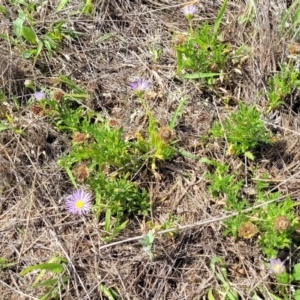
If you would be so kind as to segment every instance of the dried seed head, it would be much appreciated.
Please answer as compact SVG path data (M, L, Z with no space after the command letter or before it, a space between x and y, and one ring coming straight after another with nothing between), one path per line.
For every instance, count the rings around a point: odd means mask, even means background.
M289 225L290 227L290 222L286 216L280 216L276 218L274 222L274 227L277 231L282 232L283 232L288 229Z
M252 237L258 232L257 228L254 224L249 221L245 223L244 223L240 226L239 233L239 237L246 239L250 239Z
M61 90L55 90L53 93L53 99L59 102L59 101L63 99L64 95L64 92Z
M45 112L43 108L39 105L32 105L30 108L30 110L33 114L41 116L41 117L45 115Z
M293 55L299 55L300 53L300 45L295 43L292 43L288 45L288 49L290 54Z
M81 143L85 141L87 139L88 135L83 133L77 132L75 132L73 136L73 142L76 143Z
M171 129L167 127L161 127L159 130L158 134L161 140L167 143L171 141L173 138L173 133Z
M116 119L110 119L108 123L110 127L115 127L113 128L118 127L120 126L120 120Z
M179 34L175 36L173 40L174 47L175 46L179 46L183 44L186 40L186 36L182 34Z
M76 179L80 182L84 182L89 176L89 171L86 165L82 163L78 165L73 168L73 172Z

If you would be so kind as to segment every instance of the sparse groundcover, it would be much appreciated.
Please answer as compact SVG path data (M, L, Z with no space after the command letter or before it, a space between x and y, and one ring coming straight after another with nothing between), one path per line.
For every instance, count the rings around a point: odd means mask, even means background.
M299 215L300 147L299 126L299 11L300 1L203 1L183 4L180 0L69 1L2 0L0 6L0 299L165 299L300 299Z

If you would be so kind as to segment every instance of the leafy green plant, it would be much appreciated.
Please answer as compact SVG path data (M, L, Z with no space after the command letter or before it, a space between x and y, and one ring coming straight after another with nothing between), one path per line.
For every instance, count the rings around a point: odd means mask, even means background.
M126 225L129 214L142 215L147 215L149 208L149 196L145 189L137 185L133 179L142 167L150 164L152 169L156 168L157 161L163 161L172 157L176 152L173 146L172 131L180 114L186 99L182 98L173 116L169 126L159 128L158 124L149 109L141 91L137 90L137 94L140 98L146 113L148 124L146 135L137 134L136 140L126 142L123 138L122 129L112 125L97 114L84 108L77 99L86 97L84 91L66 77L60 76L59 81L70 88L70 94L64 94L61 101L51 100L51 92L46 92L50 96L39 103L55 123L58 128L73 134L72 146L68 154L60 159L59 163L66 171L75 188L78 182L85 182L96 195L96 202L92 210L97 218L105 213L104 241L108 242L118 234Z
M270 133L267 131L263 122L260 118L260 113L253 107L240 103L237 113L232 113L225 121L223 125L219 122L215 122L210 132L211 132L213 137L224 137L227 141L229 143L228 148L228 154L234 154L236 155L245 154L248 158L253 159L253 154L249 151L254 148L260 143L273 143Z
M173 135L172 130L174 129L178 116L179 116L186 101L185 96L181 99L177 108L173 116L169 126L158 128L157 122L153 115L149 109L147 103L143 97L143 93L137 93L137 95L140 99L145 110L148 120L147 137L143 138L139 133L137 137L136 147L143 153L145 157L151 161L151 168L154 169L156 168L156 160L162 160L162 161L170 159L176 152L172 146L171 148L171 143L173 139Z
M64 275L65 271L64 264L68 263L64 257L56 256L52 258L46 263L31 266L23 270L19 275L25 275L33 271L39 270L40 272L32 286L35 288L42 288L44 293L39 299L41 300L60 299L62 292L66 285L69 279L68 277Z
M53 57L52 56L53 51L59 51L59 46L63 38L63 37L72 38L76 38L76 34L75 31L66 28L65 25L66 21L60 21L57 23L52 25L51 29L43 35L37 35L38 30L34 28L35 24L34 20L28 12L27 14L20 10L17 18L14 20L13 25L14 32L17 38L24 38L28 42L31 47L30 49L26 49L23 51L23 55L25 58L34 57L34 63L41 53L43 49L46 49L49 57Z
M139 241L142 246L144 251L148 254L151 261L155 260L154 259L154 255L152 251L152 246L154 242L155 238L155 230L151 229L147 234L143 235L143 236L142 240Z
M292 242L292 234L299 225L299 220L296 216L294 210L295 204L289 196L288 196L279 202L273 202L259 209L253 211L252 216L252 220L259 229L260 239L258 240L264 254L269 258L277 256L278 250L291 246ZM280 192L270 193L265 193L269 187L269 184L265 182L256 181L256 187L257 193L255 203L259 204L276 199L282 198Z
M263 209L257 211L258 218L254 220L260 230L260 236L259 243L264 253L268 257L273 257L277 255L279 249L290 247L292 240L291 235L294 231L299 222L298 221L293 210L293 203L290 197L286 197L283 202L279 203L272 203L267 206Z
M151 54L152 52L153 59L155 62L159 60L161 56L162 52L162 49L154 46L150 48Z
M268 258L272 257L276 257L279 250L288 247L292 244L292 234L299 225L299 220L296 216L293 208L295 204L290 197L286 197L280 202L274 201L281 198L280 192L266 194L266 190L270 187L265 181L255 181L256 190L250 202L244 198L242 190L244 184L243 180L237 179L239 174L232 174L227 165L222 164L209 160L205 158L201 161L215 167L214 172L208 172L205 177L210 181L209 189L210 193L216 198L220 196L226 200L224 209L239 213L235 216L231 217L224 221L225 228L224 235L232 234L236 238L238 237L246 239L252 238L257 234L259 234L258 242L261 247L263 252ZM250 208L250 204L254 206L265 202L271 202L266 205L257 209L253 209L246 214L243 210ZM262 179L267 178L264 175Z
M122 130L110 127L106 122L93 123L94 113L88 114L82 119L82 109L78 108L72 116L68 115L64 122L64 129L68 128L75 132L73 139L73 145L69 153L59 161L60 165L65 168L72 182L76 187L76 182L81 180L85 181L96 194L96 201L93 211L97 217L102 213L106 211L106 223L105 227L106 235L105 240L109 241L123 229L127 223L124 219L125 215L130 213L142 215L147 214L149 207L148 195L144 189L140 189L135 183L130 180L130 173L138 170L142 164L140 151L129 142L125 142L122 138ZM82 141L78 140L78 136L82 138Z
M111 213L111 208L106 208L105 215L105 227L104 225L105 236L103 237L103 241L107 243L109 242L121 232L126 226L128 222L128 219L123 222L121 222L121 218L117 218L113 219ZM94 206L94 210L97 216L101 211L101 203L99 200L99 195L97 195L96 205Z
M177 217L172 215L169 215L167 220L162 224L159 226L159 230L165 230L173 228L177 228L178 223L180 223L180 218ZM175 236L180 232L178 231L174 231L166 233L167 236L174 237L175 234Z
M227 60L228 59L229 47L222 43L218 39L218 32L221 21L227 5L227 0L223 2L223 3L214 25L212 26L207 23L202 24L199 29L195 30L195 31L191 28L187 36L178 35L175 39L175 47L177 55L177 73L180 74L182 70L189 71L193 73L183 75L184 78L211 78L222 74Z
M213 172L208 172L206 175L206 179L210 182L209 189L210 192L214 198L221 196L226 199L224 210L237 211L238 215L230 218L224 221L225 228L224 235L232 234L236 239L238 236L240 227L244 223L248 221L247 216L241 211L248 207L249 203L242 197L241 190L243 186L244 182L243 180L236 180L237 174L232 174L229 169L227 165L223 164L203 158L201 161L210 165L215 168Z
M210 266L211 270L212 270L222 285L222 286L221 290L210 288L208 292L207 299L212 300L218 299L221 297L225 300L235 300L239 299L239 297L238 293L230 284L230 282L227 275L227 271L222 259L219 257L214 257L211 259Z
M298 73L295 68L291 65L283 64L280 71L268 80L268 85L267 96L269 103L268 107L267 112L269 112L284 103L283 101L285 97L293 92L296 88L300 86L300 80L298 80Z

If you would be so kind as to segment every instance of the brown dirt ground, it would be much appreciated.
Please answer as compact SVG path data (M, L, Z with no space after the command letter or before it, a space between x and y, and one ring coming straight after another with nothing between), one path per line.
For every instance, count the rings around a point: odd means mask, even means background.
M181 226L207 220L207 224L188 228L173 237L157 236L154 247L156 260L151 263L137 241L127 242L102 249L101 224L91 217L80 219L66 215L62 205L64 196L73 188L65 172L57 166L57 160L68 151L70 137L56 130L47 117L32 111L26 103L30 97L23 85L24 78L32 78L39 84L54 88L52 78L64 73L93 96L86 105L109 119L118 119L127 137L133 136L137 128L143 130L143 110L131 96L126 85L138 76L152 80L152 93L149 97L150 108L161 127L169 123L181 97L187 95L188 101L175 132L181 147L195 155L221 161L225 159L226 146L218 141L199 142L201 137L206 137L213 121L226 118L240 100L261 108L265 106L265 98L258 93L265 88L266 80L277 68L280 63L287 61L287 38L276 35L278 17L289 5L283 1L257 1L257 12L251 26L239 25L236 20L246 9L245 1L230 1L221 28L224 40L232 45L233 49L246 43L253 52L238 68L239 72L232 71L226 83L219 83L214 90L209 90L199 83L183 81L176 77L176 59L172 43L174 33L187 31L187 23L180 11L183 0L94 0L95 12L91 15L70 15L68 11L77 9L81 2L74 1L59 14L54 10L59 1L49 0L47 6L33 17L39 20L41 30L54 21L65 19L68 25L79 33L77 40L64 40L61 53L55 53L50 60L44 53L33 67L31 60L20 59L20 48L1 39L0 66L0 83L9 100L1 104L0 119L9 113L24 134L17 134L11 131L2 131L0 135L0 256L16 264L0 272L0 287L1 299L38 299L39 291L29 287L35 279L36 273L20 277L19 272L28 266L47 261L55 255L65 256L69 261L67 274L73 279L62 294L61 299L108 299L98 291L99 282L117 291L121 299L206 299L209 288L221 290L221 284L210 268L210 260L216 256L221 257L226 264L230 281L242 299L248 299L258 286L273 292L272 278L267 272L264 258L254 240L235 240L222 234L222 222L216 219L225 215L221 204L210 196L204 176L207 169L204 164L180 156L159 166L157 177L150 172L145 179L152 201L151 219L159 225L171 214L179 217ZM277 143L271 147L257 149L255 163L259 174L269 173L275 189L295 199L299 198L300 165L299 109L299 96L295 94L286 98L286 105L278 110L281 120ZM214 21L222 1L206 1L195 2L199 10L193 22ZM145 220L133 218L126 229L114 240L123 240L146 233ZM12 33L12 22L17 15L17 9L2 0L2 4L10 8L11 19L0 14L0 31ZM152 46L159 46L163 51L159 60L154 62L150 50ZM233 170L245 165L243 160L226 157ZM103 43L96 41L107 33L115 34ZM17 107L12 100L12 94L19 97L21 106ZM225 97L233 99L228 108L221 99Z

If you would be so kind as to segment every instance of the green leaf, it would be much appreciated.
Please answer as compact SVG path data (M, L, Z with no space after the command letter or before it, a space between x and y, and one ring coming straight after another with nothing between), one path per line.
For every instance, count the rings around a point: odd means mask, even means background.
M91 14L93 10L92 0L85 0L85 5L83 9L83 13L87 14Z
M36 49L27 49L29 50L24 50L26 51L22 52L22 56L25 58L29 58L36 54Z
M218 163L215 161L209 159L205 157L204 157L200 159L201 162L207 164L212 165L210 166L218 167Z
M295 292L293 296L294 296L294 300L300 300L300 290L298 289L299 290L295 290Z
M4 14L5 16L9 17L9 11L4 7L6 6L0 5L0 12Z
M34 288L42 286L52 286L56 284L58 280L58 278L50 278L50 279L37 284L33 285Z
M212 271L215 271L215 265L216 263L220 263L223 264L223 262L221 258L216 256L217 257L213 257L210 262L210 269L211 267Z
M298 24L300 20L300 7L297 9L292 21L293 27L296 27Z
M246 151L245 154L246 157L251 160L254 160L254 157L252 153L248 151Z
M60 75L59 78L60 82L65 84L69 86L69 87L74 89L77 93L84 94L85 94L85 91L82 89L67 77L63 75Z
M36 44L36 37L35 33L31 28L27 26L23 26L22 29L22 35L28 42L32 44Z
M273 300L282 300L284 299L280 298L273 294L269 292L268 291L268 295L270 295ZM295 299L296 299L296 298L295 297Z
M43 48L43 42L40 40L38 40L38 45L36 50L36 54L34 60L34 64L35 64L37 59L41 52Z
M106 211L105 218L105 231L107 232L109 231L111 222L110 223L111 215L111 209L108 208Z
M6 34L4 34L0 33L0 39L6 40L9 41L9 36Z
M209 289L208 293L207 297L208 295L208 300L215 300L215 298L213 294L213 290L211 289Z
M59 11L60 11L68 4L68 0L61 0L61 1L58 5L56 10Z
M77 187L78 189L77 184L74 177L73 176L73 175L69 167L65 166L66 171L72 183L77 190Z
M215 39L217 38L218 31L220 26L221 21L227 5L228 0L225 0L223 3L223 4L218 14L216 21L215 21L213 34Z
M111 37L115 36L115 33L108 33L104 35L100 37L100 38L95 41L96 44L101 43L107 40Z
M218 76L225 74L226 73L195 73L191 74L186 74L181 77L188 79L193 79L206 78Z
M300 263L299 263L295 265L293 271L293 279L299 281L300 279Z
M24 275L34 270L47 270L51 271L55 273L61 273L64 269L62 264L56 263L43 263L45 264L40 264L32 266L29 267L25 269L21 272L20 271L20 275Z
M3 122L0 122L0 132L5 130L13 128L12 126L8 125Z
M110 288L106 288L103 284L99 284L99 288L101 292L103 292L106 297L110 300L114 300L119 299L120 296L112 289Z
M179 74L181 72L183 64L183 55L182 50L181 52L178 48L176 51L177 57L177 74Z
M17 263L12 263L8 262L5 258L0 257L0 270L3 269L7 268L16 264Z
M186 157L192 159L197 160L201 159L198 156L194 155L191 153L187 151L180 148L172 148L176 151L182 155Z
M59 279L62 283L66 283L69 279L70 278L66 276L62 276L61 279L57 278L51 278L48 280L46 280L40 283L33 285L34 288L42 286L54 286L58 281Z
M169 129L174 129L177 119L181 112L184 104L185 104L186 100L186 98L184 97L182 97L176 110L173 116L169 126L171 128Z
M23 28L23 24L26 18L26 15L22 12L20 10L18 18L13 22L13 27L14 33L15 33L17 37L21 37L22 36Z
M49 41L45 39L44 41L43 39L43 43L46 48L48 51L49 56L52 57L52 49L51 45Z

